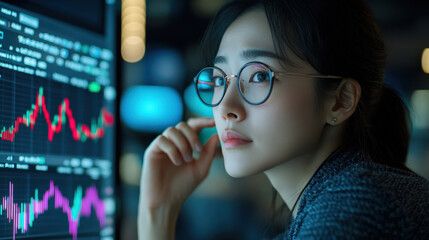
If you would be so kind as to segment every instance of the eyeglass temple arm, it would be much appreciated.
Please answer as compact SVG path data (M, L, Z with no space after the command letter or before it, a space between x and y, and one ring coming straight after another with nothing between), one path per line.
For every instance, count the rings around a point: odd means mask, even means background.
M331 75L323 75L311 74L297 73L291 72L287 72L289 73L275 73L275 75L281 75L286 76L290 75L295 76L307 76L321 78L338 79L343 79L343 77Z

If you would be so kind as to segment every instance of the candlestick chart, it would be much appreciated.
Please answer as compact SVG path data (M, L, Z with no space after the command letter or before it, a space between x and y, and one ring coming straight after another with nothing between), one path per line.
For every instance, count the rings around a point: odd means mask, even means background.
M71 174L67 175L56 173L52 170L47 172L27 171L19 171L15 169L0 169L0 239L79 239L98 238L102 230L112 225L112 192L106 191L112 188L101 180L95 181L86 176L77 177Z
M30 85L6 79L4 74L0 80L0 137L0 151L15 152L40 153L95 156L99 156L105 153L103 149L112 142L112 135L115 119L112 105L105 105L102 93L95 94L83 89L75 88L62 84L53 82L48 84L44 81L34 79Z
M104 126L113 126L113 115L104 108L101 111L98 120L93 120L90 128L84 124L80 124L76 127L76 121L73 116L72 111L69 106L69 99L65 98L59 106L58 115L55 115L53 121L51 121L49 112L46 107L46 101L43 95L43 88L41 87L38 91L36 101L36 103L31 106L31 110L27 110L23 116L17 118L12 126L7 129L4 126L0 133L1 140L13 142L17 132L19 131L19 126L22 124L33 129L37 118L40 112L42 112L46 121L48 128L48 140L52 142L55 133L60 133L66 122L66 116L69 120L69 126L72 132L73 138L75 140L80 140L84 142L88 139L95 139L102 138L104 134Z
M73 199L71 200L64 196L59 187L51 180L49 183L49 188L43 193L36 188L34 191L34 196L31 197L28 203L19 203L14 198L14 183L9 182L9 188L8 195L1 197L0 208L0 217L4 215L12 226L12 237L14 240L18 233L24 234L28 232L29 228L33 227L36 220L47 211L51 210L49 203L51 200L55 209L60 209L67 218L68 224L68 232L72 235L73 239L77 239L78 229L80 218L90 216L92 209L98 220L100 227L103 227L105 223L105 210L103 201L99 198L97 190L95 186L92 186L86 189L84 193L82 187L78 186L75 191Z

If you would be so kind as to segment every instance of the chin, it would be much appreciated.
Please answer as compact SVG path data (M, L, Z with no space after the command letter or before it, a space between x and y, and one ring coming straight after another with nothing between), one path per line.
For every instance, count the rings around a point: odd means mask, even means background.
M249 162L249 159L245 159L233 158L224 157L224 163L226 171L227 172L229 176L236 178L241 178L251 176L253 175L265 171L262 169L256 168L254 165Z
M257 174L262 173L279 165L285 162L285 159L289 158L279 157L271 155L271 157L267 157L268 153L259 151L225 151L222 149L223 156L225 169L228 175L235 178L239 178L251 176ZM285 154L280 155L284 156Z
M236 169L232 170L225 166L226 171L228 175L234 178L242 178L248 176L244 174L242 173L244 172L238 171L233 171Z

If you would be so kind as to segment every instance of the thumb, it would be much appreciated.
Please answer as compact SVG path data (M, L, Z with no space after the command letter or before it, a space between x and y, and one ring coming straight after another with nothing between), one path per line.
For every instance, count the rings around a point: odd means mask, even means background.
M203 180L207 175L209 171L212 162L216 153L216 148L219 141L219 138L217 134L213 134L205 144L201 153L199 157L196 162L199 174L199 179Z

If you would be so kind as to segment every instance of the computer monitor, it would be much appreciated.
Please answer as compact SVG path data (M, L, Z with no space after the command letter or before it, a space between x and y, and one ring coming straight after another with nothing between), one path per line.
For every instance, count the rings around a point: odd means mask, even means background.
M0 1L0 239L113 239L115 235L115 151L116 99L115 66L115 0L66 0L56 1L24 0Z

